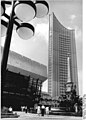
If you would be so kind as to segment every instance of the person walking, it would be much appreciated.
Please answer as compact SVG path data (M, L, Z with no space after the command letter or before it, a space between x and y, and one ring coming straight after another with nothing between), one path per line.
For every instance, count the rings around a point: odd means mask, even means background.
M46 106L46 115L49 115L49 108L50 107Z
M41 109L39 105L38 104L37 110L37 114L40 115L41 113Z
M25 113L27 113L27 106L25 106Z
M45 106L43 104L41 107L41 115L44 116L45 110Z

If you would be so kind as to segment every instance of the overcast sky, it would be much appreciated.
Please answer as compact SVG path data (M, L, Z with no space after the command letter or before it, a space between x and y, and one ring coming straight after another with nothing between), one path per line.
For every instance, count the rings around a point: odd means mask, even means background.
M53 12L62 25L66 27L67 28L71 28L75 29L76 46L77 56L78 76L79 86L80 95L81 93L82 95L82 41L83 43L82 38L82 3L81 1L83 0L47 0L49 4L50 10L49 9L49 14ZM48 15L43 18L39 19L37 18L33 19L30 23L34 25L35 29L35 36L28 40L23 40L17 35L15 30L13 31L13 35L10 49L13 51L14 51L27 57L43 64L46 65L48 64L48 39L49 21L49 17ZM43 91L47 91L47 80L44 84ZM3 37L1 41L1 44L4 45L4 41L5 37Z

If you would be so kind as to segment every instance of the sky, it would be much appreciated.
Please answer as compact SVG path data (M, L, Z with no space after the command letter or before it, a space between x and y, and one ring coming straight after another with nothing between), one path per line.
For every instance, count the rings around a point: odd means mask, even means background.
M53 12L62 25L70 29L70 28L75 29L75 36L76 44L77 60L78 72L79 90L81 96L82 94L82 56L83 58L82 50L83 46L82 31L82 0L47 0L48 4L49 4L49 14L48 13L48 15L43 18L35 18L29 22L35 27L35 34L32 38L28 40L24 40L19 37L15 30L13 32L11 43L10 50L14 51L18 53L31 59L41 63L47 66L48 64L48 41L49 35L48 37L49 23L49 15ZM42 90L47 92L48 88L48 81L45 81L43 85L43 86ZM4 41L5 37L2 37L1 40L2 47L4 45ZM9 9L11 8L7 8ZM10 10L6 10L8 11Z

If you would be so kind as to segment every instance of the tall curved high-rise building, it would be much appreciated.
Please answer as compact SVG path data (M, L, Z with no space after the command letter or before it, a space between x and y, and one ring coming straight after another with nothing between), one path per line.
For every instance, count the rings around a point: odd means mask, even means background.
M74 30L70 30L64 27L57 19L54 14L53 12L51 15L50 13L49 20L49 40L48 53L49 51L48 60L48 91L51 96L54 97L62 95L65 93L65 84L67 83L68 79L68 56L70 60L69 64L70 62L69 66L70 70L70 76L71 82L73 82L76 86L76 90L78 95L79 94L78 85L78 81L77 64L76 50L75 39L75 32Z

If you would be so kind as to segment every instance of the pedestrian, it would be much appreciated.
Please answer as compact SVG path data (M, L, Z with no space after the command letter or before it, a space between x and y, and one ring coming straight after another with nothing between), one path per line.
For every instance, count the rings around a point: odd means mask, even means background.
M25 113L27 113L27 106L25 106Z
M13 111L12 107L10 105L9 109L9 113L12 113Z
M34 106L35 113L37 113L37 109L38 107L36 103Z
M44 116L45 110L45 106L43 104L41 107L41 115Z
M51 106L49 104L49 111L51 111Z
M21 106L21 110L23 113L23 106Z
M39 105L37 107L37 114L40 115L41 113L41 109Z
M50 107L46 106L46 115L49 115L49 108Z

